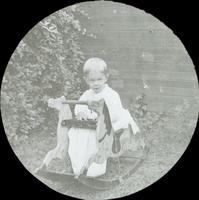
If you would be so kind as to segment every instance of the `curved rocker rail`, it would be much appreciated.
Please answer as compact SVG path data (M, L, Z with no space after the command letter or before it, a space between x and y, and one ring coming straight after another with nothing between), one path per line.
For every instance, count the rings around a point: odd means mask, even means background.
M78 179L75 179L73 173L60 173L52 171L44 170L40 170L35 174L42 177L53 181L64 182L64 183L68 182L72 183L73 182L77 184L80 183L86 185L86 186L94 189L103 190L107 190L113 188L122 183L130 176L134 173L136 172L136 171L146 158L147 154L148 156L149 149L150 148L146 147L142 157L140 158L136 158L137 160L134 165L132 169L130 170L125 174L123 176L112 179L107 180L103 178L103 179L100 177L92 178L94 177L89 177L83 174L78 177ZM125 157L121 157L120 159L125 159ZM130 158L134 158L132 157L127 157Z
M136 158L138 159L133 168L126 173L122 178L124 180L134 173L136 172L136 171L139 167L144 161L146 158L148 154L150 149L148 148L150 147L145 147L145 150L142 157L140 158Z
M40 170L35 174L37 175L50 180L53 181L66 183L67 182L73 183L72 182L77 184L80 183L94 189L103 190L110 189L118 185L119 183L119 179L111 180L112 181L98 178L88 177L84 175L80 175L78 179L75 179L73 173L60 173L52 171L44 170Z
M82 184L90 188L101 190L105 190L110 189L118 185L123 183L126 179L136 171L143 162L148 154L149 148L145 147L142 152L142 155L136 158L131 156L127 157L123 156L117 157L114 158L118 159L118 171L120 171L120 163L124 161L128 161L130 164L122 171L126 173L125 174L115 173L114 172L113 179L111 175L109 179L108 173L103 175L102 176L93 178L94 177L89 177L83 174L78 177L77 179L75 178L73 173L60 173L58 172L41 169L34 174L50 180L55 181L66 183L71 183ZM104 111L100 108L104 108L104 101L102 100L95 102L82 101L72 100L66 100L61 102L63 103L61 104L68 104L71 108L71 112L76 104L84 104L88 105L91 109L95 109L100 113ZM75 114L72 112L73 116ZM108 169L112 169L111 167ZM114 177L115 174L118 174L115 176ZM121 160L124 159L123 161Z

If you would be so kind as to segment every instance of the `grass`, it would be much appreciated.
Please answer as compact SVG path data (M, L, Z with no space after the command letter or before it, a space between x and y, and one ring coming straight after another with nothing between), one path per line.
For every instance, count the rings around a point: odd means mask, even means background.
M183 154L189 144L195 128L197 120L198 110L198 105L185 102L185 105L179 105L179 107L169 110L159 123L154 124L152 128L145 133L149 147L150 145L150 151L147 157L143 163L134 174L133 174L121 184L114 188L109 190L99 191L92 189L80 184L79 183L77 188L76 182L60 183L36 177L52 189L56 191L76 198L92 200L95 199L111 199L126 196L141 190L150 185L162 177L170 170ZM18 145L12 145L13 149L17 155L19 159L28 170L33 173L34 169L39 166L47 152L56 145L56 138L53 134L42 131L33 134ZM62 161L56 160L51 165L52 168L60 170L64 169ZM108 170L112 170L114 168L109 166Z

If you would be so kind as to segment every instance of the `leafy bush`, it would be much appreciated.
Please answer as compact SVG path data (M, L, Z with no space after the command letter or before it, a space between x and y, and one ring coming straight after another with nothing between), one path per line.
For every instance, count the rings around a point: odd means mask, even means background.
M87 17L87 14L76 6L72 6L54 13L37 24L22 40L14 52L8 64L2 81L1 96L1 108L4 127L9 139L17 138L17 135L29 135L33 129L46 127L46 131L56 128L56 116L52 111L47 108L46 100L51 97L55 98L64 95L68 98L78 98L81 92L84 88L84 85L80 76L80 67L84 60L84 56L80 48L80 35L84 35L85 38L90 36L85 34L85 28L82 27L76 16Z
M147 105L146 99L146 95L143 93L136 97L135 102L132 102L130 106L130 110L132 114L137 122L141 130L144 134L148 132L154 128L156 124L163 120L165 118L166 114L165 112L157 112L149 111Z
M199 106L199 101L198 97L194 98L184 99L182 104L175 106L171 107L166 111L153 112L148 110L146 101L145 94L140 94L142 95L137 96L135 102L133 102L130 106L130 110L132 114L136 120L141 130L144 134L147 134L152 131L161 132L164 130L171 131L176 133L176 137L178 135L182 137L182 134L185 138L189 134L188 138L193 133L194 129L196 126L198 115Z

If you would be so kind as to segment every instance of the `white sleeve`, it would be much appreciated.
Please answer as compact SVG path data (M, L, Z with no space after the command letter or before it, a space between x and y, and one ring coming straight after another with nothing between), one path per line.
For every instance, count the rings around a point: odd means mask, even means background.
M123 108L119 94L115 92L110 95L108 95L105 97L105 101L107 105L109 112L112 124L113 123L114 123L120 120L122 111L123 111Z
M120 97L118 93L114 92L113 94L109 95L105 98L106 103L108 107L111 120L114 131L118 130L122 128L127 128L129 124L131 125L134 133L135 134L138 132L140 132L139 128L133 119L128 110L124 109L122 105Z

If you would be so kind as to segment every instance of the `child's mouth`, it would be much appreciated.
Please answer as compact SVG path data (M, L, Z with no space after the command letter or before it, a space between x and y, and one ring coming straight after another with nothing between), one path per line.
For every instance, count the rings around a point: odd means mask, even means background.
M99 91L100 89L100 87L97 87L92 89L95 91Z

